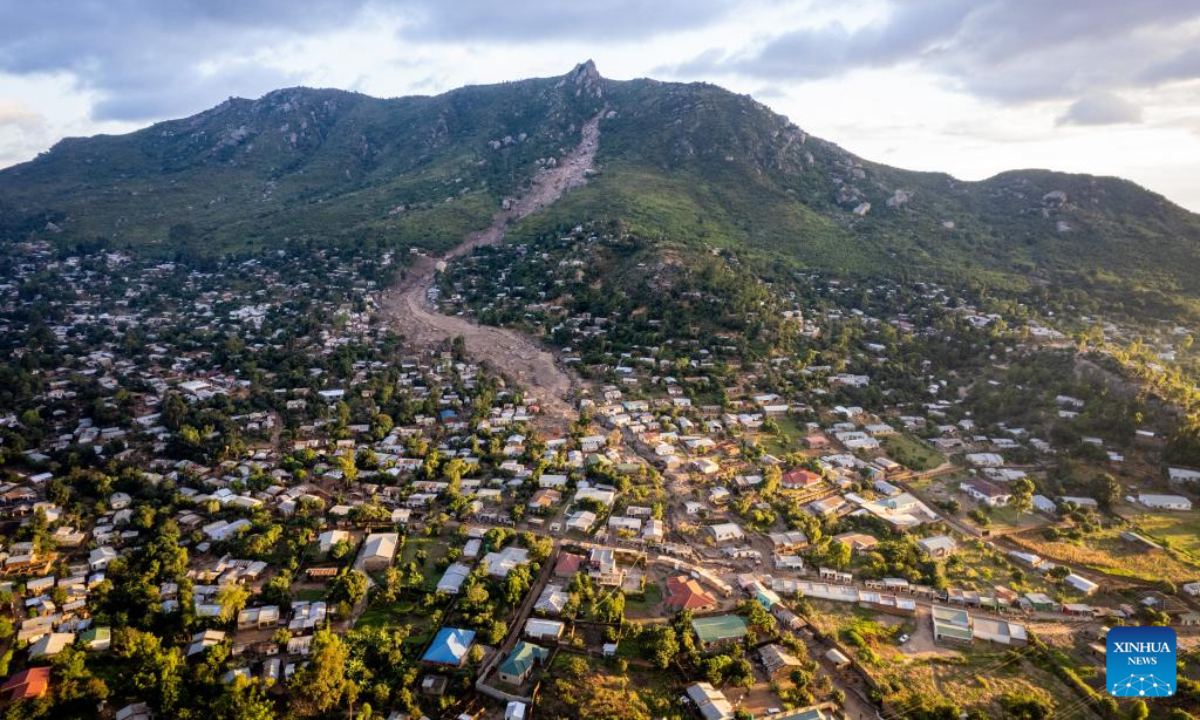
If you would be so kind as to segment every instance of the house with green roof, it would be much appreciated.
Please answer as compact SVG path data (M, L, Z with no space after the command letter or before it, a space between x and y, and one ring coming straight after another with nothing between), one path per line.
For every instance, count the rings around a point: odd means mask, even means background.
M109 649L111 645L111 629L108 627L91 627L81 634L78 641L82 646L89 650L98 651L104 651Z
M543 662L548 658L550 651L545 648L520 640L509 655L498 667L498 673L501 681L514 685L521 685L529 676L538 663Z
M708 617L695 618L692 622L692 626L701 645L705 649L709 649L738 641L746 636L748 628L746 620L740 616L734 615L720 615Z
M934 638L935 642L971 643L973 639L973 633L970 615L964 610L934 606L931 613Z

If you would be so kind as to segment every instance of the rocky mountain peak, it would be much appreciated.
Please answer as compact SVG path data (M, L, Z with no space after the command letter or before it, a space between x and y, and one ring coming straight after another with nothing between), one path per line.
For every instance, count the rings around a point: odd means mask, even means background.
M601 85L603 80L593 60L589 59L584 62L577 64L563 79L560 85L575 86L575 93L577 97L585 94L592 97L598 98L602 97L603 91Z

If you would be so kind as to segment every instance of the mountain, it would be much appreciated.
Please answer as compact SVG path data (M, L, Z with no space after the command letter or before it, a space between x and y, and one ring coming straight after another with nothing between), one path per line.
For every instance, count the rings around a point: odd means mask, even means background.
M980 182L962 182L946 174L910 172L869 161L808 134L758 101L708 84L605 80L589 60L563 76L465 88L432 97L376 98L338 90L295 88L276 91L256 100L234 98L190 118L163 122L127 135L64 140L31 162L0 171L0 240L48 239L85 248L99 245L166 253L244 252L299 241L316 243L369 242L448 249L466 232L486 226L491 215L543 165L554 162L578 141L582 124L601 114L600 173L585 186L513 230L515 234L534 234L589 220L607 220L673 248L726 249L763 264L847 273L932 273L1023 293L1045 287L1079 289L1137 308L1190 312L1200 293L1200 217L1126 180L1034 170L1010 171Z

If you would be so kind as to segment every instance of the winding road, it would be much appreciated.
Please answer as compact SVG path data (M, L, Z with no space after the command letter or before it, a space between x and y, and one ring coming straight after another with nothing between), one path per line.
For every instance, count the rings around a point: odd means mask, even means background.
M578 382L559 365L554 355L533 339L517 331L480 325L464 317L443 315L429 299L429 292L443 264L470 253L477 248L502 242L508 226L551 205L569 190L584 184L599 146L599 120L603 112L583 125L580 143L554 167L542 169L534 178L530 188L494 215L488 228L467 235L463 242L440 258L424 257L406 271L395 285L382 295L382 306L385 316L416 347L431 347L459 336L463 337L468 354L477 361L485 361L495 370L522 386L527 391L527 401L536 402L541 411L536 424L546 429L564 430L575 416L570 397Z

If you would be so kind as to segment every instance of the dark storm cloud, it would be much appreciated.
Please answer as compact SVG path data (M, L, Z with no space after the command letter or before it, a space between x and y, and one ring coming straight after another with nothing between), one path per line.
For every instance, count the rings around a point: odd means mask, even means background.
M729 5L718 0L616 0L606 3L572 3L551 0L505 3L485 0L151 0L0 0L0 72L19 74L69 72L81 88L96 91L100 97L93 114L96 119L140 120L191 112L211 105L232 94L253 96L297 80L277 71L252 65L248 60L257 51L289 40L336 31L363 19L368 11L382 22L394 21L401 29L400 41L513 43L541 40L638 40L657 33L704 24L728 10Z
M1056 3L1032 0L894 0L884 21L851 30L836 22L818 28L801 28L777 34L755 47L730 52L709 50L675 67L676 74L689 77L726 72L779 82L829 78L853 69L910 65L939 73L960 89L1005 103L1047 99L1080 99L1125 88L1200 77L1200 52L1194 49L1200 41L1200 3L1171 0L1064 0ZM1081 108L1097 119L1101 103L1092 100ZM1130 112L1108 114L1125 122Z

